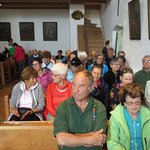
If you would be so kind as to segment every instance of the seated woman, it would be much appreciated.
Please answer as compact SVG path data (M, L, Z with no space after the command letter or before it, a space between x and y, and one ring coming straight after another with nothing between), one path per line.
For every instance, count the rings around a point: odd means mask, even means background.
M112 111L120 102L118 95L118 93L121 87L127 84L129 84L133 83L133 79L134 75L132 69L130 68L125 68L121 71L120 76L120 81L122 82L113 84L112 88L110 92L110 105Z
M77 58L73 58L70 63L69 68L67 75L67 80L70 82L72 82L75 74L79 71L83 70L83 68L79 58L75 57Z
M111 112L110 124L109 125L107 136L107 144L108 150L149 150L150 148L150 136L149 132L150 128L150 112L147 107L145 101L144 92L140 86L136 84L129 84L122 87L121 88L119 92L119 95L121 103Z
M36 81L37 73L32 67L26 67L21 73L21 81L14 86L13 89L10 102L10 106L13 112L8 119L10 121L38 121L43 119L42 114L43 109L45 105L44 97L43 95L43 91L41 85Z
M96 62L88 66L88 71L91 71L93 66L96 65L98 65L102 67L102 78L104 75L108 70L108 66L104 63L105 59L103 54L101 53L99 53L96 57Z
M94 82L93 89L91 93L94 98L102 102L104 105L107 111L108 111L108 106L109 94L109 90L108 86L101 77L102 73L102 69L100 65L94 65L91 72L93 76L94 80Z
M48 85L47 92L46 103L46 107L44 111L44 116L46 120L53 120L56 115L56 109L60 103L72 96L72 83L69 82L66 78L68 70L68 69L67 65L60 62L55 64L54 65L52 68L52 74L53 82Z
M48 84L52 82L52 74L51 70L45 69L42 68L42 60L39 58L34 58L32 64L33 68L37 71L38 75L36 79L37 79L38 82L42 85L45 96L46 94L46 92Z

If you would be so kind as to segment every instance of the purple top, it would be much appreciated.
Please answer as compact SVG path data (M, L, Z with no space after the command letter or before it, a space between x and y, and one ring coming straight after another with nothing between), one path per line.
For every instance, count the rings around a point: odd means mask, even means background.
M36 78L38 82L42 85L43 89L46 90L49 83L51 83L53 81L52 78L52 72L51 71L46 69L45 71L44 69L44 74L43 72L42 76L37 75L39 76Z

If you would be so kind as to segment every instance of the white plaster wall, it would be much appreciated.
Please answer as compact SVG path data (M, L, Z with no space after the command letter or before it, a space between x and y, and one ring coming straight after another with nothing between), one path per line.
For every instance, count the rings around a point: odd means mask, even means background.
M128 2L132 1L130 0L120 0L120 10L118 18L117 15L117 0L111 0L107 6L103 6L103 10L101 12L101 16L105 31L104 30L105 35L105 39L112 40L113 34L113 27L114 29L115 25L120 24L123 26L123 41L122 45L123 47L122 49L126 52L127 58L131 66L134 70L135 72L141 69L142 67L142 61L141 61L144 55L150 55L150 41L148 37L148 23L147 4L147 0L140 0L140 8L141 26L141 40L130 40L129 35L129 28L128 9Z
M53 55L57 54L57 50L60 49L61 49L64 51L70 48L70 38L69 19L69 10L65 9L60 9L56 10L52 9L51 10L47 9L32 9L34 10L26 9L27 10L22 9L18 9L14 10L10 9L1 9L0 12L0 22L10 22L11 24L11 33L12 37L14 40L14 42L16 42L24 47L26 51L30 50L31 49L45 49L50 50ZM19 22L34 22L34 29L35 37L35 41L20 41L19 26ZM57 22L58 30L58 40L56 41L43 41L43 22ZM7 46L7 41L5 42L0 41L0 50L1 52L6 44Z
M95 9L86 9L85 14L86 14L86 18L92 21L90 22L93 23L97 25L97 27L101 27L102 25L101 24L100 11L101 10Z
M83 15L84 13L84 5L72 4L71 3L69 11L70 17L70 46L71 50L78 50L78 38L77 29L77 25L82 25L84 24L84 20L83 18L80 20L76 20L71 17L73 16L71 16L74 11L78 10L82 11Z

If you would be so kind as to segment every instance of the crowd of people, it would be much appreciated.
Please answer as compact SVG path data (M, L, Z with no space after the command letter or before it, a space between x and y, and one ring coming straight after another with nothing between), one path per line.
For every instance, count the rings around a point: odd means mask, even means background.
M13 112L8 119L10 121L38 121L43 120L54 121L54 134L58 140L58 149L70 150L74 149L81 150L98 150L102 149L103 145L107 143L108 150L150 150L150 135L148 131L150 128L150 55L145 55L142 60L143 66L142 70L135 73L127 61L124 51L119 51L116 57L109 41L106 41L106 45L102 51L95 56L88 58L87 52L82 52L67 50L66 52L66 56L64 56L62 50L58 50L58 54L56 57L52 57L50 51L41 51L33 50L32 55L28 59L28 66L24 66L25 57L22 59L18 59L17 56L21 56L20 51L24 52L23 48L16 43L13 43L15 50L7 55L16 57L16 61L21 72L21 81L14 86L11 96L10 105Z

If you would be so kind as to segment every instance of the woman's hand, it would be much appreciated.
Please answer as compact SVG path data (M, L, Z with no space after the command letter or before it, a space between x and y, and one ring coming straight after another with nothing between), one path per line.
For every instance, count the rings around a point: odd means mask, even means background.
M18 117L21 117L17 109L18 108L12 108L14 115Z
M22 116L20 120L22 120L27 117L33 114L34 112L31 110L28 111Z

